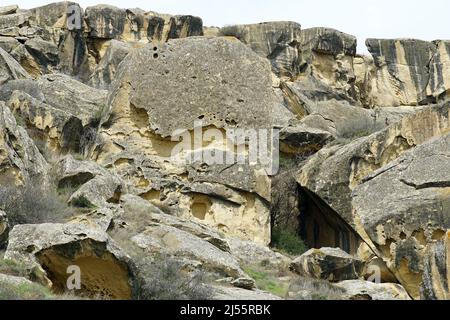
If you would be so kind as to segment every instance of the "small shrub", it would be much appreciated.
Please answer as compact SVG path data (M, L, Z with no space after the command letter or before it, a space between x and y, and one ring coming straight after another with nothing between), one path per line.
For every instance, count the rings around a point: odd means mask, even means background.
M6 212L11 226L22 224L35 224L51 222L57 222L61 221L67 216L69 208L64 200L58 194L55 187L47 186L37 179L33 179L24 186L14 187L0 187L0 206L2 210Z
M306 252L308 248L302 239L294 232L287 230L275 227L272 232L272 246L277 249L283 252L293 255L300 255Z
M96 207L83 195L82 195L75 198L71 201L71 205L77 208L82 208L93 209Z
M137 263L139 272L138 299L141 300L207 300L212 298L212 289L204 283L205 279L204 274L200 273L189 275L183 272L181 263L168 256L160 256L153 260L147 259L143 259Z

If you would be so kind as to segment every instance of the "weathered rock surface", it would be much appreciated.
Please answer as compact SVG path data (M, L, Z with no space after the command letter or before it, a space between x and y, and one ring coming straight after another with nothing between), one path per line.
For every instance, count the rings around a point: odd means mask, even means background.
M238 261L232 254L229 245L223 236L199 223L165 214L149 202L135 196L125 195L121 202L122 212L116 216L115 230L118 237L125 232L135 246L145 255L165 254L181 261L187 270L200 269L212 274L216 278L230 277L234 280L240 280L235 284L240 286L245 279L247 286L254 287L254 281L248 277L240 267Z
M76 206L80 199L85 202L84 206L101 208L105 206L109 203L118 203L122 193L126 191L125 183L117 176L93 162L83 161L78 161L69 155L60 160L57 166L56 173L58 177L58 188L63 189L75 189L76 191L69 197L69 202Z
M412 39L395 39L391 40L379 39L367 39L366 44L374 59L360 58L355 59L358 86L361 90L363 103L369 106L391 107L405 105L422 105L439 100L446 100L448 90L448 73L450 69L449 58L449 46L448 41L441 41L429 42Z
M309 159L305 165L300 170L297 176L297 180L301 186L319 196L335 211L359 232L364 239L364 234L359 225L358 218L352 214L351 199L351 191L362 182L364 178L374 171L387 165L392 161L399 157L402 153L446 132L450 126L449 105L445 104L435 107L430 107L411 115L405 117L399 122L383 130L364 138L360 138L344 146L337 145L323 149Z
M82 224L44 224L40 225L18 225L10 233L8 249L5 254L5 258L23 263L41 283L50 287L56 292L65 292L67 278L71 275L67 273L69 267L75 265L80 268L83 279L81 293L92 297L97 294L114 299L128 299L132 297L134 288L133 265L130 260L107 234L97 229L89 228Z
M12 14L16 13L18 9L18 6L16 5L7 5L9 6L4 6L0 7L0 16Z
M300 65L299 60L299 52L298 48L301 37L301 28L300 24L293 22L266 22L257 24L228 26L221 29L219 35L224 36L233 36L247 45L260 56L270 59L273 70L278 76L294 77L298 74Z
M90 77L89 83L94 87L101 89L108 89L112 81L114 80L115 74L119 65L125 57L126 57L133 47L131 44L122 42L115 40L111 40L108 48L103 58L102 58Z
M26 71L21 67L19 63L10 56L4 49L0 48L0 85L2 85L8 81L18 79L25 79L30 77Z
M8 238L9 229L9 225L8 218L5 212L0 210L0 248L3 248Z
M0 97L5 100L12 111L23 119L29 128L34 128L35 139L42 140L48 149L58 153L70 151L82 154L88 153L96 141L97 127L106 102L106 91L98 90L83 84L65 75L47 75L36 81L11 81L0 89Z
M300 275L319 279L327 280L333 282L358 279L361 275L363 268L363 262L356 257L345 252L338 248L323 248L319 249L312 249L294 260L291 264L291 269Z
M345 295L347 299L352 300L411 300L408 294L402 286L397 284L392 284L388 283L382 284L377 284L372 282L357 280L349 280L335 284L337 286L346 290Z
M190 163L186 159L176 160L173 155L180 142L169 140L177 129L183 139L190 139L190 133L202 135L205 131L198 128L196 121L202 121L203 128L214 128L214 134L223 136L226 129L244 128L249 129L271 128L271 107L275 101L269 64L241 43L221 38L189 38L174 40L158 47L148 46L132 51L121 64L109 96L109 112L102 122L101 135L104 142L103 147L95 157L99 162L117 169L120 175L134 176L136 181L134 193L179 211L178 215L196 218L234 236L266 244L270 242L269 211L268 206L270 183L265 171L251 165L202 164L202 162ZM216 142L209 144L209 150L224 150L224 145ZM195 154L196 150L188 142L187 155ZM216 64L217 59L229 61L225 67ZM246 79L238 77L243 71L248 75ZM187 76L184 71L186 67L191 71ZM187 173L188 180L179 177Z
M417 299L420 295L420 288L423 282L424 266L434 262L427 257L426 250L432 250L429 257L433 259L433 250L440 250L436 247L444 248L444 244L436 245L435 249L429 248L437 241L445 241L447 231L450 227L450 198L449 194L450 178L449 174L450 134L434 139L406 153L395 161L366 177L361 185L354 190L353 199L353 214L359 217L366 232L379 251L379 255L386 261L388 266L413 297ZM445 295L449 293L444 280L442 291L438 295ZM433 277L433 270L427 267L427 277ZM382 200L383 206L379 206Z
M3 185L20 185L27 181L32 177L39 177L43 179L48 179L44 176L48 173L49 166L30 137L24 129L18 125L13 115L9 109L1 100L0 102L0 183Z

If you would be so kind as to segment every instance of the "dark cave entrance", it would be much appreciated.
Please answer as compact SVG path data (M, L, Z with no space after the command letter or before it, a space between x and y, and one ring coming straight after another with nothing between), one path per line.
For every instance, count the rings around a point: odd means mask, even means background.
M299 220L299 232L301 237L309 247L318 249L324 247L340 248L350 254L356 254L359 246L362 240L356 232L330 207L317 195L299 186L299 197L300 195L299 208L300 213Z

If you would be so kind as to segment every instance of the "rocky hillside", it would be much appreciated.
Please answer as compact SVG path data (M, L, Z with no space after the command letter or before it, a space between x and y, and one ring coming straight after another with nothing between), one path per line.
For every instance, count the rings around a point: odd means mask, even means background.
M333 29L321 28L304 29L296 22L273 22L220 28L203 26L201 17L177 16L99 5L83 9L77 3L61 2L27 10L14 6L0 7L0 298L147 299L450 299L450 290L450 84L450 41L438 41L367 39L369 57L356 54L357 38Z

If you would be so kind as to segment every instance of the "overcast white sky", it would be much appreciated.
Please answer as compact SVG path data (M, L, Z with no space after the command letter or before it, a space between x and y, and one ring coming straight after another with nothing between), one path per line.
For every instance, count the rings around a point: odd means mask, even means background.
M145 10L174 14L190 14L202 17L205 25L222 26L232 24L254 23L266 21L287 20L299 22L305 28L318 26L331 27L358 37L358 52L366 52L364 42L366 38L416 38L425 40L450 39L450 1L446 0L344 0L224 0L106 0L74 0L83 7L103 3L130 8L139 7ZM30 8L53 2L48 0L2 0L0 5L17 4L22 8Z

